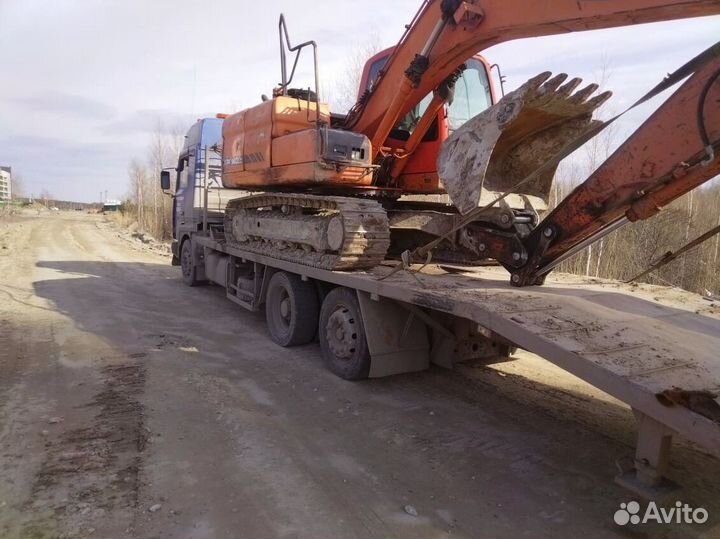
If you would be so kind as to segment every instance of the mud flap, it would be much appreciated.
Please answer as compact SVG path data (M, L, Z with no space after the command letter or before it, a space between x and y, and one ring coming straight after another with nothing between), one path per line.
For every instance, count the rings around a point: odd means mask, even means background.
M546 162L596 121L592 119L592 113L612 95L608 91L591 98L599 86L591 84L573 94L582 81L577 77L565 83L568 75L562 74L550 78L551 73L545 72L533 78L501 99L498 103L471 119L453 133L444 144L438 158L438 170L440 178L454 205L464 214L506 192L515 193L530 201L536 210L546 209L556 167L552 167L529 183L517 188L517 183Z
M369 377L374 378L409 372L415 372L427 369L429 365L429 341L425 324L406 309L393 300L382 298L375 300L366 292L358 291L357 295L362 314L371 361Z

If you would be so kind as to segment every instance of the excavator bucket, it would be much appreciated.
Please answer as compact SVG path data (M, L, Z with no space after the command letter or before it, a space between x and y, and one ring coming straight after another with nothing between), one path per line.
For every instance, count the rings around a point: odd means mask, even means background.
M471 119L453 133L445 142L438 158L438 170L440 178L453 203L461 213L465 214L507 192L514 193L507 200L511 206L526 207L529 202L535 210L546 210L556 166L552 167L527 184L516 186L521 180L548 161L568 143L597 121L592 119L593 112L611 96L611 91L592 96L599 87L593 83L574 93L582 81L578 77L567 81L567 74L560 74L551 78L551 72L543 72L502 98L498 103Z

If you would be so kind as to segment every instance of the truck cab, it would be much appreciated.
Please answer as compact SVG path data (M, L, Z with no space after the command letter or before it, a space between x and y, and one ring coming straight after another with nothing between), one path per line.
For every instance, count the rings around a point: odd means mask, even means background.
M221 114L216 117L199 119L188 131L175 169L163 171L162 184L164 190L172 193L173 199L172 221L173 239L172 244L173 264L179 264L183 243L205 227L222 225L225 208L228 201L242 195L243 191L224 189L221 180L222 130L224 118Z

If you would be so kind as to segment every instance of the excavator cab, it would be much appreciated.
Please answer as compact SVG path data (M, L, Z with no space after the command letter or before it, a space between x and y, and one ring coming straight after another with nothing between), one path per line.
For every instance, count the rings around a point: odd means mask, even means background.
M465 68L455 84L454 97L437 112L434 120L423 135L417 147L405 160L400 173L393 179L393 186L410 193L445 193L437 172L437 157L444 142L460 126L493 105L497 99L490 77L490 66L482 55L476 55L465 62ZM387 140L387 145L394 151L405 149L408 141L420 124L423 115L432 102L433 94L429 94L399 121ZM366 92L371 90L381 71L394 50L394 46L380 52L367 61L362 74L359 92L359 98Z

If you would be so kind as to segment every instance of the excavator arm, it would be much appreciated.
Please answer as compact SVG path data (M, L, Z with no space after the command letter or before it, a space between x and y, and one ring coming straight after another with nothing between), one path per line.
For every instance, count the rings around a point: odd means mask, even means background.
M664 205L720 173L720 160L715 157L720 131L720 82L720 57L717 46L709 50L702 62L677 92L592 175L527 235L499 231L471 221L488 194L500 200L522 184L521 197L545 199L558 162L552 158L601 124L592 118L593 111L610 96L609 91L593 97L597 85L590 85L573 93L581 81L562 74L551 78L549 72L537 76L461 127L446 141L438 161L438 173L452 201L463 217L453 230L459 232L460 241L483 258L495 258L511 272L513 285L541 284L545 275L564 259L627 222L650 217ZM435 102L464 61L478 51L498 43L514 39L716 14L720 13L720 0L560 0L529 2L522 0L425 0L376 82L349 113L345 126L370 138L375 159L398 120L432 91ZM424 257L442 237L413 252Z
M720 0L545 0L529 2L525 0L426 0L416 14L372 88L352 109L346 121L346 127L369 136L372 144L373 158L379 152L397 122L427 95L441 85L465 61L479 51L499 43L516 39L669 20L720 14Z
M517 190L527 190L526 184L535 182L554 170L560 160L622 115L604 122L585 122L567 143L554 148L553 155L535 162L535 169L521 169L523 174L513 174L527 160L517 156L518 152L491 154L495 149L484 144L492 119L503 112L505 105L517 103L520 98L532 101L538 95L550 104L558 99L557 92L541 92L544 86L536 83L548 75L537 77L461 127L446 142L439 160L440 168L450 172L448 191L463 215L454 230L463 232L467 243L475 252L498 261L510 271L512 283L518 286L541 284L546 274L563 261L609 233L630 222L650 218L675 199L720 174L720 41L669 76L633 106L644 102L682 80L687 79L621 146L527 235L509 234L485 227L473 226L473 222L508 195L503 194L487 204L477 204L477 167L481 176L498 161L509 160L515 166L502 168L502 175L510 177ZM415 259L422 260L439 240L415 250ZM524 153L533 155L532 144L525 143ZM553 135L552 130L546 130L543 136ZM527 87L538 89L529 93Z
M517 285L535 284L562 261L626 223L650 218L672 201L696 187L720 174L720 41L703 54L702 61L686 81L589 177L556 207L523 242L528 255L528 262L512 274L512 281Z

